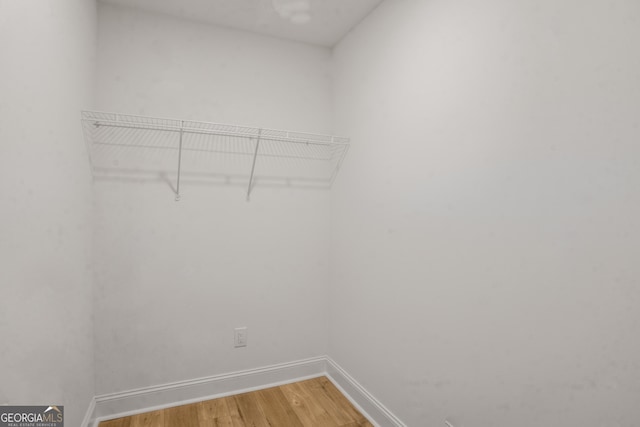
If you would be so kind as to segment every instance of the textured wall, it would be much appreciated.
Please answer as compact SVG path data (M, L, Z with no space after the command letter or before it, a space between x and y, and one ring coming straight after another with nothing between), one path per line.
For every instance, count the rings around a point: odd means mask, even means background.
M329 223L329 192L314 189L255 187L251 202L245 202L246 188L238 186L184 184L182 201L175 203L171 188L164 182L126 182L103 179L95 184L96 377L98 394L228 372L326 354ZM329 50L107 5L99 6L99 41L97 105L102 110L320 132L330 131ZM233 327L248 326L250 339L247 348L233 349Z
M2 0L0 4L0 146L0 290L0 404L43 405L64 404L67 426L79 426L94 392L92 322L92 292L90 268L91 236L91 181L80 124L80 109L92 107L96 28L95 3L84 0L53 2Z
M640 345L636 338L640 317L637 305L640 299L638 253L640 245L639 141L640 75L640 5L631 1L584 2L522 1L386 1L335 49L336 75L336 132L352 136L352 147L334 191L330 355L410 426L438 426L447 418L457 427L537 426L630 426L640 424Z

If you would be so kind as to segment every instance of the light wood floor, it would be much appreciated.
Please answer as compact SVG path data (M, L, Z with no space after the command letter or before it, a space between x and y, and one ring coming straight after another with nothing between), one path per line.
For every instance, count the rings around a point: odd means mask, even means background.
M325 376L304 381L252 392L190 404L108 421L101 422L99 427L301 427L350 427L363 426L374 427L353 406Z

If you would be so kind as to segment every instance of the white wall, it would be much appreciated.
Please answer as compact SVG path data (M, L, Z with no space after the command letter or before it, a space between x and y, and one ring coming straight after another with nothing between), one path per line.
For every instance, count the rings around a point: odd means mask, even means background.
M64 404L67 426L79 426L94 392L92 337L92 293L90 267L91 229L91 182L80 124L80 110L92 106L96 23L95 3L84 0L57 2L1 0L0 5L0 183L1 206L0 211L0 342L0 404L39 405Z
M410 426L441 426L446 416L457 427L536 426L628 426L640 424L640 344L638 340L640 289L637 256L640 245L639 141L640 81L640 3L620 0L603 2L505 1L404 1L386 1L335 49L336 79L336 132L352 136L352 148L335 186L329 354Z
M325 191L255 187L251 202L246 202L244 187L184 185L182 202L176 203L166 183L99 180L95 185L96 378L98 394L234 371L326 354L327 338L327 298L329 226L329 193ZM99 4L97 106L99 110L319 132L329 132L331 121L329 50L112 6ZM233 327L249 327L249 347L233 349Z

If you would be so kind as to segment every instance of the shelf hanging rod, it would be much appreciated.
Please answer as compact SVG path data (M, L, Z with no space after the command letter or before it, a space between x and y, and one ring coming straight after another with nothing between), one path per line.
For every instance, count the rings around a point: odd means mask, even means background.
M103 146L138 148L144 148L156 150L179 150L179 147L171 146L159 146L135 144L107 143L103 142L93 142L94 145ZM318 156L314 157L310 156L298 156L274 154L259 153L259 157L264 157L294 159L321 161L325 162L331 160L331 158ZM188 151L193 152L217 153L229 155L255 156L253 152L228 151L220 150L211 150L196 148L189 148L183 147L182 150L184 152Z

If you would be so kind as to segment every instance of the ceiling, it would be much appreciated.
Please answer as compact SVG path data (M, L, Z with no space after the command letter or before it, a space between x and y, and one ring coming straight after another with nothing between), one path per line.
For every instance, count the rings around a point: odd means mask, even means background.
M109 2L133 7L141 9L252 32L275 37L318 45L332 47L340 40L383 0L310 0L310 21L303 24L297 24L281 16L276 10L276 6L289 2L295 3L299 0L102 0Z

